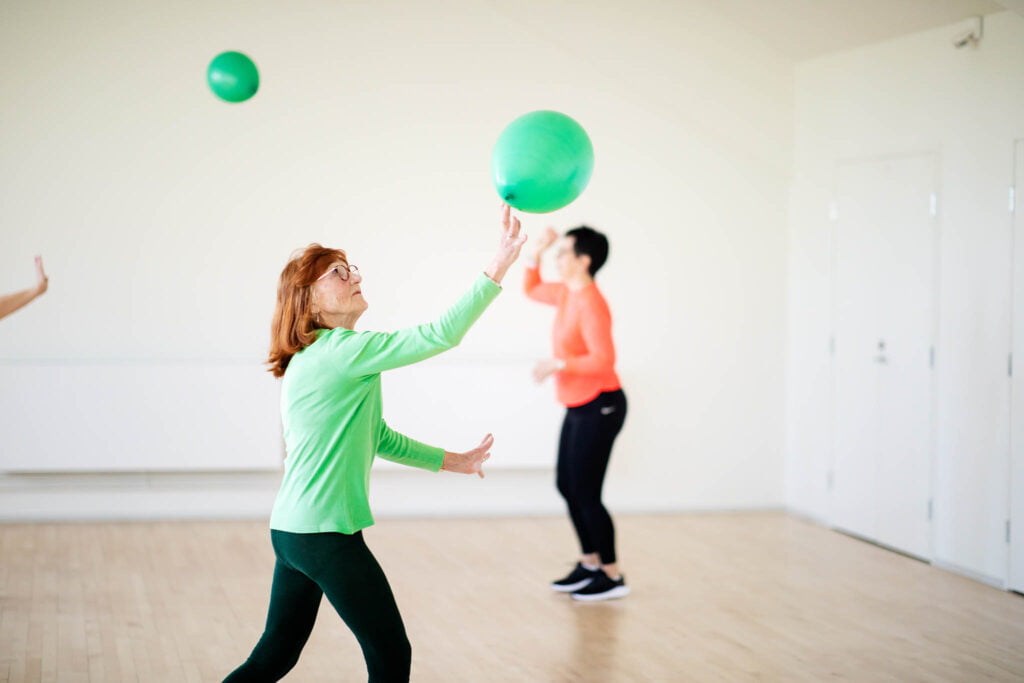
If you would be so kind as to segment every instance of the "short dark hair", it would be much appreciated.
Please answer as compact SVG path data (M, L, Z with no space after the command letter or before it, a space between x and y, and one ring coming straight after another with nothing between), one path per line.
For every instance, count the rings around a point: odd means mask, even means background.
M574 251L577 256L586 255L590 257L589 273L592 278L607 260L609 249L609 242L605 235L587 226L583 225L567 231L566 236L574 237Z

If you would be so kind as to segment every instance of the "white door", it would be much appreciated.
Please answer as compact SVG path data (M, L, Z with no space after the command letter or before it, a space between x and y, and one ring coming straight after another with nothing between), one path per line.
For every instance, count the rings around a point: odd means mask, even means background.
M1010 552L1009 588L1024 593L1024 209L1020 206L1024 200L1024 140L1017 140L1015 150L1013 237L1013 278L1012 293L1013 309L1012 332L1014 365L1011 382L1011 469Z
M936 238L932 206L935 160L931 155L845 164L837 166L835 220L835 442L833 476L833 526L915 555L930 557L929 499L931 490L932 414L932 372L930 362L935 319L934 278Z
M881 176L886 184L885 209L880 232L883 241L878 267L882 292L879 304L879 394L877 420L876 541L920 557L931 558L930 509L932 458L933 375L931 349L935 333L934 266L937 246L935 221L934 160L929 155L884 161Z
M881 295L879 278L873 271L881 249L879 191L874 170L867 164L850 164L837 167L834 213L834 282L833 286L835 387L834 396L834 453L831 483L831 522L833 526L871 539L875 537L875 503L876 423L878 380L875 361L878 321L876 304Z

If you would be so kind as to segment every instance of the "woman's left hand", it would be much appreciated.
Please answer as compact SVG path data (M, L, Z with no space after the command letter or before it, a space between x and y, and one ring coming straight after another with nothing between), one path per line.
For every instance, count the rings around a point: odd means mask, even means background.
M493 435L487 434L477 448L461 453L445 452L442 470L466 474L477 474L481 479L485 476L482 470L482 465L491 455L489 451L494 441Z
M537 383L541 383L552 374L560 370L564 367L564 362L558 359L551 358L538 361L533 370L533 377Z

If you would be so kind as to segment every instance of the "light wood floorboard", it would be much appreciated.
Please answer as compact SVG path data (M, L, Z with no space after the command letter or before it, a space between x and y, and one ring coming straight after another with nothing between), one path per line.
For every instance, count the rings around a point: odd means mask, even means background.
M570 568L574 553L573 535L565 518L538 518L385 520L365 532L367 541L389 576L413 646L413 681L617 682L622 681L1019 681L1024 680L1024 599L780 513L618 516L620 560L634 593L622 601L583 605L551 591L546 584ZM245 658L261 633L274 559L265 522L171 522L159 523L0 524L0 682L217 681ZM312 637L289 681L366 680L358 644L325 601Z

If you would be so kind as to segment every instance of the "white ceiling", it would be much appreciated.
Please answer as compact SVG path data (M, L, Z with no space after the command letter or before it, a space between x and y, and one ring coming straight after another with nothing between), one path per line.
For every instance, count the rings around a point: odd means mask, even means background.
M1004 0L1002 4L989 0L715 0L707 6L784 55L797 61L828 53L882 41L911 33L954 23L971 17L1003 11L1007 6L1021 11L1022 0Z

